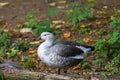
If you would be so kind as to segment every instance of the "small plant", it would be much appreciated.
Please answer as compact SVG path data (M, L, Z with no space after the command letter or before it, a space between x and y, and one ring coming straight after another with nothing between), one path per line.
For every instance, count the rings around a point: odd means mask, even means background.
M35 63L36 62L32 61L31 57L25 56L23 56L22 59L22 63L25 68L30 68L35 67Z
M9 58L14 57L15 57L17 53L19 50L17 50L14 48L10 49L10 50L7 54L7 55Z
M6 80L3 72L0 70L0 80Z
M102 55L104 59L105 60L109 60L107 61L108 62L104 61L106 64L104 66L107 71L111 71L113 73L119 73L120 58L120 53L119 55L120 51L119 49L120 47L120 19L118 18L113 18L111 23L110 24L113 30L112 34L109 34L103 39L98 40L96 44L96 50L100 51L100 52Z
M15 50L24 51L28 48L26 48L27 43L26 45L24 41L20 41L18 40L16 41L13 43L12 42L11 48L14 48Z
M69 23L70 22L72 22L76 23L86 19L87 18L93 18L93 14L90 10L90 8L94 6L94 4L92 3L90 3L86 5L85 6L80 3L76 2L73 2L70 6L71 10L70 8L70 11L67 12L69 18L68 18ZM71 17L69 17L69 16L70 16Z
M81 63L82 67L84 68L88 68L89 66L88 65L88 61L87 60L83 60Z
M58 12L58 7L56 6L53 7L48 9L47 16L48 17L50 17L57 14Z
M29 13L25 16L28 20L28 21L24 23L25 26L29 28L32 28L34 34L39 34L46 31L51 31L52 30L50 26L51 25L51 21L46 20L44 21L39 22L35 19L33 18L33 14L35 13L31 12ZM49 14L49 16L50 16L50 15Z
M9 38L11 37L5 32L1 30L0 31L0 54L1 52L0 56L6 56L5 52L8 50L5 48L9 48L11 42Z
M22 41L18 41L14 42L11 40L11 36L6 32L5 32L2 30L0 30L0 56L5 57L11 58L12 57L16 56L16 54L20 51L24 51L28 48L26 48L26 44Z

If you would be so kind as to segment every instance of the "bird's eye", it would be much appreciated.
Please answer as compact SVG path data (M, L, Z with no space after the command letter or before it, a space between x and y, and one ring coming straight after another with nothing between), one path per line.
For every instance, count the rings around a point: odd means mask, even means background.
M43 35L46 36L47 36L47 34Z

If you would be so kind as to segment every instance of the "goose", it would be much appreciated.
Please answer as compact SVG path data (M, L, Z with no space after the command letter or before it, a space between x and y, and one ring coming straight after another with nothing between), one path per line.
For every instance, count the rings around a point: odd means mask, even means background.
M86 57L89 52L94 51L94 47L93 46L83 45L85 44L80 44L76 42L70 41L62 41L54 42L54 35L52 33L48 32L42 32L40 36L37 38L40 39L44 40L44 42L40 44L37 51L38 55L38 56L41 60L44 63L49 66L53 68L58 68L58 73L59 75L62 68L66 74L67 70L67 69L78 64Z

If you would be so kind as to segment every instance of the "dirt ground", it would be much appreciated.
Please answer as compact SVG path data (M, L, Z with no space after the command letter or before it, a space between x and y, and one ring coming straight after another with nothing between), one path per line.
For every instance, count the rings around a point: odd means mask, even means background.
M46 13L49 7L49 2L45 2L44 0L0 0L0 2L8 2L8 4L4 6L0 7L0 28L2 28L10 30L16 29L18 28L17 25L22 24L27 20L24 17L27 13L33 11L31 10L36 10L36 12L34 16L35 16L35 20L36 19L39 21L44 21L42 20L46 19ZM95 9L98 10L102 10L103 8L103 6L107 6L108 7L106 11L107 11L108 15L110 14L114 14L114 10L117 8L120 8L120 1L118 0L97 0L97 2L95 4ZM61 13L56 19L62 19L60 18L66 19L62 17L66 16ZM113 76L113 77L117 78L113 80L119 80L120 78L120 76ZM84 3L88 3L84 0L77 0L82 2ZM60 1L58 0L51 0L54 1ZM28 34L27 36L31 35L32 34ZM69 0L68 0L67 1L69 4ZM74 1L72 0L70 0L70 1ZM75 73L78 71L74 72ZM72 76L72 73L71 74Z
M27 20L24 17L27 13L33 10L36 10L35 17L38 21L40 21L46 18L46 15L45 14L47 10L49 7L49 3L48 3L43 0L0 0L0 2L9 2L8 5L1 7L0 8L0 20L4 20L6 23L6 25L4 27L11 29L17 28L16 27L16 25L19 24L23 23ZM104 6L108 6L108 9L107 9L109 13L110 14L115 12L113 10L116 8L114 7L119 8L120 6L119 0L97 0L96 4L95 5L97 6L95 6L97 10L102 10L103 5ZM82 2L85 3L87 2L84 0L77 0ZM59 17L61 18L61 17L65 15L60 15ZM56 1L58 0L50 0L52 1ZM70 0L71 1L75 1L74 0ZM68 3L69 1L69 0L67 0ZM47 0L49 1L51 1L49 0Z

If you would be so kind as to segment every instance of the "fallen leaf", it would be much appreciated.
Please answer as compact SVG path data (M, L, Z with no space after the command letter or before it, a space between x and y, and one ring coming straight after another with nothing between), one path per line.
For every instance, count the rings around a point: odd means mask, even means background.
M79 26L82 28L85 28L87 26L83 24Z
M55 28L57 29L62 27L62 25L56 25Z
M64 22L66 21L59 20L55 20L51 22L54 24L66 23Z
M40 44L38 43L43 42L41 39L40 41L35 41L29 43L31 44Z
M79 69L80 67L80 65L75 65L77 66L73 66L72 69L75 70Z
M70 32L66 32L65 34L64 32L64 38L68 38L72 35L71 34Z
M99 24L97 25L101 24L101 21L96 21L96 24Z
M104 9L107 9L109 7L107 6L103 6Z
M104 11L97 11L97 14L100 14L103 15L107 13Z
M56 3L54 2L53 2L48 5L52 7L56 5Z
M0 2L0 7L4 6L9 4L9 2Z
M66 8L63 6L58 6L57 8L62 9Z
M90 42L91 40L89 38L85 38L82 40L86 43Z
M88 0L88 2L96 2L96 0Z
M70 10L66 10L65 12L72 13L73 11L71 8Z
M36 53L36 50L30 50L29 53Z
M19 30L21 31L19 32L23 33L28 32L32 32L31 28L23 28Z
M65 1L60 1L57 3L65 4L67 2Z

